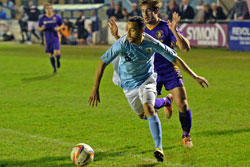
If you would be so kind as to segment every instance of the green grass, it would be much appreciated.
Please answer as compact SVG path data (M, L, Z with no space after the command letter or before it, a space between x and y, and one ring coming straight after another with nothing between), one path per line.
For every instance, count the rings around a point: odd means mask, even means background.
M0 44L0 167L74 167L70 159L70 152L73 145L82 142L86 143L93 147L95 152L95 160L89 167L111 167L136 166L141 167L166 166L173 167L178 166L211 167L218 166L243 167L250 166L250 83L250 54L246 52L232 52L225 49L193 49L187 53L178 52L181 57L199 74L206 77L210 83L210 88L204 90L189 77L183 74L193 118L192 137L194 145L192 149L183 148L181 141L181 130L177 110L175 106L173 116L170 120L166 120L161 109L159 115L162 123L163 135L163 144L166 156L164 163L157 163L152 154L154 145L148 127L148 122L138 119L135 113L131 110L121 89L112 83L112 67L108 66L103 77L100 89L101 103L98 108L90 108L87 103L93 82L95 71L101 56L108 47L104 46L82 48L66 46L62 46L62 67L57 75L53 75L49 60L42 46L30 46L14 44Z

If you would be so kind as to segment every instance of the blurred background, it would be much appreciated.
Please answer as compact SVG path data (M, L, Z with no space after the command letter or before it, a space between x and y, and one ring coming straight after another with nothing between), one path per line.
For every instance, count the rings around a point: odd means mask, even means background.
M139 0L31 0L0 0L0 42L11 41L18 42L29 45L32 44L43 44L43 34L37 31L36 27L28 27L30 21L38 22L39 19L44 13L43 5L48 2L53 4L54 12L62 17L66 26L61 32L62 44L69 45L78 45L77 34L82 29L85 37L83 45L112 44L115 40L111 35L107 27L108 19L112 17L116 18L119 28L119 33L124 35L126 21L131 17L137 15L141 15L139 4ZM249 13L250 5L250 0L162 0L163 4L159 16L164 20L172 20L172 12L177 12L181 17L181 21L179 27L183 33L190 41L192 46L203 47L225 47L231 50L250 51L250 17ZM35 9L35 12L28 12ZM183 6L189 6L188 8Z

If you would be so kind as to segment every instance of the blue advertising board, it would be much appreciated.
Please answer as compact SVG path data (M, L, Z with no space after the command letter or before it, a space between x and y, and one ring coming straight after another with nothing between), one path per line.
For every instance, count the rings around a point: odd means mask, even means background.
M246 51L250 51L250 22L230 22L229 25L229 49L231 50Z

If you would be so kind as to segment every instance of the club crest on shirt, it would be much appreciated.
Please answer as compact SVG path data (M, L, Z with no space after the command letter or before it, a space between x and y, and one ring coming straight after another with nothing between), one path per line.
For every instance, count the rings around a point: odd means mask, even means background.
M56 21L56 17L53 17L53 21L57 22Z
M165 33L161 30L159 30L156 32L156 36L158 39L163 38L164 34Z

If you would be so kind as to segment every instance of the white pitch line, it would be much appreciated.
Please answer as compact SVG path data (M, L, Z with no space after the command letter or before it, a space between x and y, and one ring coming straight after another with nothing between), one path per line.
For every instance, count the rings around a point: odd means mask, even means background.
M66 142L64 142L58 139L54 139L52 138L46 137L35 135L30 134L12 130L13 129L8 129L0 127L0 132L5 132L16 135L24 136L30 138L36 139L43 140L50 142L54 142L56 144L64 145L73 147L76 143ZM156 160L155 159L142 157L141 155L135 154L129 154L133 157L139 158L145 161L150 162L156 162ZM168 160L167 164L173 166L185 167L187 165L185 165L178 163L170 163ZM105 152L105 151L99 148L94 147L96 151L101 152Z

